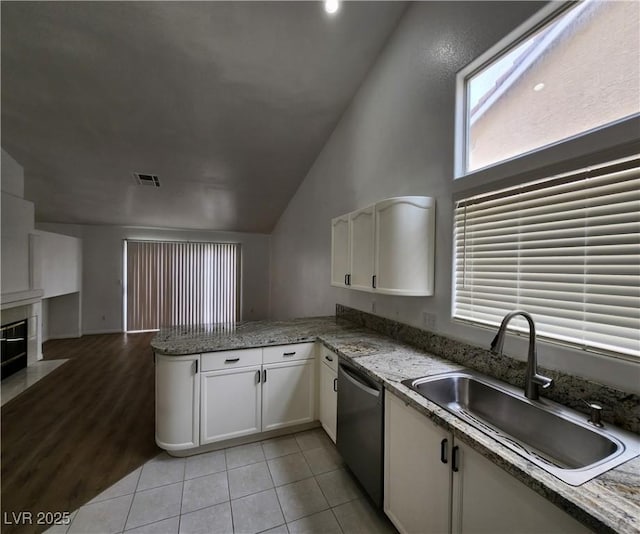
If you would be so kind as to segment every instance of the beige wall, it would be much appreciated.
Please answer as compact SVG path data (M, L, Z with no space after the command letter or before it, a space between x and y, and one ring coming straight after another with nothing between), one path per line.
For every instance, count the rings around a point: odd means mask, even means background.
M94 225L76 225L49 223L37 223L38 229L79 237L83 239L82 298L82 334L122 332L123 322L122 279L123 275L123 239L150 239L188 241L238 242L242 247L242 319L247 320L267 319L269 307L269 258L270 236L264 234L144 228Z
M600 2L588 10L587 21L567 34L572 38L558 42L531 66L473 125L470 132L471 168L476 169L588 130L624 116L640 112L640 2L632 1ZM538 92L532 90L537 83L545 83L545 88Z

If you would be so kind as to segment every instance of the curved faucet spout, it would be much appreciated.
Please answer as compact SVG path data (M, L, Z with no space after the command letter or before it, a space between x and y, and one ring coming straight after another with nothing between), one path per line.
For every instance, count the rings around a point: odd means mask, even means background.
M553 379L538 374L537 369L536 334L534 320L528 312L521 310L516 310L507 314L503 319L499 329L491 344L491 351L497 354L502 354L503 350L504 340L509 322L515 317L519 315L523 317L527 320L529 327L529 343L527 365L525 380L525 396L532 400L539 400L539 387L545 389L552 385Z

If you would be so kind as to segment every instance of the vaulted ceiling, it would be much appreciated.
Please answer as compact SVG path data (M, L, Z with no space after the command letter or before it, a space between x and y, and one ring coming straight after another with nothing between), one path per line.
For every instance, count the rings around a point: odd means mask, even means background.
M270 232L395 27L406 6L398 2L347 2L334 17L326 14L320 2L3 2L1 6L2 147L25 168L25 197L35 202L38 221ZM160 188L135 185L133 171L159 175Z

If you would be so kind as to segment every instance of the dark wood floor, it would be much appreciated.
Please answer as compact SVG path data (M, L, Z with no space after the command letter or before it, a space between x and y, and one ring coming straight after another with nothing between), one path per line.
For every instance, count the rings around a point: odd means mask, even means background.
M1 412L2 533L42 532L43 528L6 524L7 513L25 511L37 512L56 511L73 511L152 457L160 452L154 441L154 368L149 344L154 333L85 336L79 339L49 341L43 345L45 359L72 359L3 406Z

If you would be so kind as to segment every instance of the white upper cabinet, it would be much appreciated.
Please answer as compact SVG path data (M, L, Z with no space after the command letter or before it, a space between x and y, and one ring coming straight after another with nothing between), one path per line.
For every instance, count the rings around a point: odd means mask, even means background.
M375 205L376 237L375 272L376 277L375 284L377 292L388 294L412 296L433 295L434 284L435 201L431 198L411 196L385 200Z
M348 283L349 265L350 260L349 225L349 215L346 215L332 219L332 256L331 279L331 285L342 287L347 287Z
M383 200L373 205L336 218L332 219L332 262L331 285L393 295L416 296L433 295L434 286L435 201L432 197L407 196Z
M369 206L369 207L353 212L349 215L350 237L350 253L349 286L354 289L365 290L370 290L373 286L374 264L375 230L375 206Z

